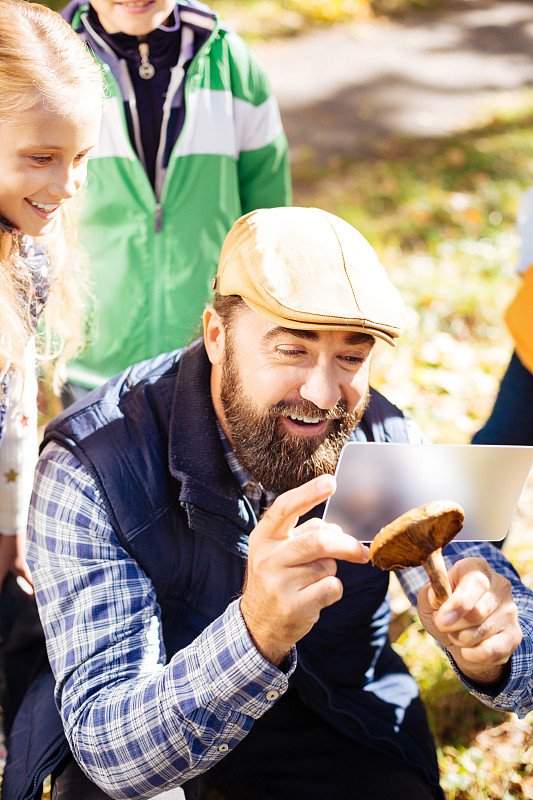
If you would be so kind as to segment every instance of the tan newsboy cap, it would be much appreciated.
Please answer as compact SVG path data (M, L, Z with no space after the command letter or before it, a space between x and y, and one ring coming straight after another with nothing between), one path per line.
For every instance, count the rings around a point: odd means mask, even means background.
M214 295L239 295L252 310L274 323L284 327L299 329L356 330L378 337L394 345L394 339L402 333L404 322L404 305L399 293L390 281L373 248L355 228L335 215L315 208L283 207L252 211L239 219L230 230L223 245L217 274L213 281Z

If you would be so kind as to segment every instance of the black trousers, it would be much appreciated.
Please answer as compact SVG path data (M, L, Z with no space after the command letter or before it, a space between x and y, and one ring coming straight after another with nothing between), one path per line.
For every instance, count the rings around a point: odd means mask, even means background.
M303 704L294 690L290 690L271 710L255 723L249 735L213 769L183 785L187 800L323 800L329 796L339 800L382 800L391 796L396 800L443 800L442 790L428 785L423 775L403 762L348 739L325 723L310 709ZM104 800L108 796L92 784L70 757L53 776L52 800Z

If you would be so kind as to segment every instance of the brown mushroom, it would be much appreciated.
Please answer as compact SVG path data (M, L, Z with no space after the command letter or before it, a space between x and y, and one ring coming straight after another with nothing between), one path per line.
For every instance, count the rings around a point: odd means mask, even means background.
M451 595L451 589L442 550L461 529L464 518L464 511L460 505L451 501L433 501L408 511L381 529L370 544L370 556L373 565L385 570L392 570L422 565L428 573L439 607Z

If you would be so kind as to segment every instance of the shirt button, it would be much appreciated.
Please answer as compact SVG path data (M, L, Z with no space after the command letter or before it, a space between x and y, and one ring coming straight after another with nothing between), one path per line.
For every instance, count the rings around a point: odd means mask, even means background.
M218 751L221 752L227 752L229 748L228 744L225 743L218 746Z
M273 690L269 690L266 694L266 697L267 701L271 702L277 700L279 696L279 692L276 690L271 689Z

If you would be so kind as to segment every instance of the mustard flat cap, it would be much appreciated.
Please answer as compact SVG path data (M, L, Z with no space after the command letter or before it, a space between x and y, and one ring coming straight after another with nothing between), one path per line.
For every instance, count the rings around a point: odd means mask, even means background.
M354 330L368 333L394 345L404 326L404 305L399 293L390 281L373 248L355 228L335 215L315 208L282 207L252 211L239 219L230 230L223 245L217 274L213 281L213 290L216 295L239 295L252 310L274 323L284 327L307 329Z

